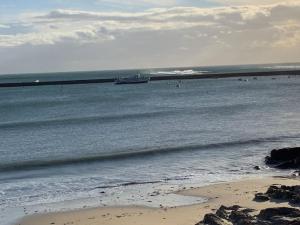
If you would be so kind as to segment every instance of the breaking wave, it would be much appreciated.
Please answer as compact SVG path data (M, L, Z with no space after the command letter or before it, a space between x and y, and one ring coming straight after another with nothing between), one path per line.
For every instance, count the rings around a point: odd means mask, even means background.
M207 71L196 71L191 69L189 70L180 70L164 71L160 71L152 72L149 74L154 75L185 75L202 74L209 72Z
M172 147L141 149L133 151L132 150L119 152L115 152L110 154L102 154L84 157L76 158L55 159L49 160L36 160L13 163L4 164L0 165L0 172L31 169L44 167L61 166L71 164L86 163L107 160L121 159L133 157L144 157L150 155L167 153L174 152L191 151L195 151L213 149L221 149L227 147L231 147L247 145L251 145L258 144L266 142L273 142L280 141L284 139L295 138L300 138L300 134L289 136L282 136L270 137L254 139L225 142L208 144L188 145Z

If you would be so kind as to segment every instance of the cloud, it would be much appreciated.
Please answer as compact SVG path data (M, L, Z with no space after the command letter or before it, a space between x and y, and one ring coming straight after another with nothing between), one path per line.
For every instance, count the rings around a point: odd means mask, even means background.
M98 12L67 10L55 10L45 14L29 14L23 15L23 23L27 23L32 28L32 32L19 34L0 35L0 46L15 46L25 44L37 45L46 44L52 44L63 41L77 41L78 43L97 42L112 40L117 36L125 32L146 31L152 30L155 31L162 30L185 29L195 27L200 33L202 29L210 29L216 32L238 32L263 28L270 30L279 28L288 21L291 24L297 24L300 19L300 4L275 4L266 6L249 6L229 7L207 8L187 7L159 8L147 10L143 12L130 13L118 12Z
M264 5L277 4L281 4L294 3L298 1L296 0L211 0L211 1L220 3L220 4L233 6L250 5Z
M293 61L300 60L299 52L300 48L300 2L292 1L268 5L246 5L215 7L211 8L189 7L154 8L137 12L108 12L73 10L59 9L48 12L22 14L19 21L14 27L27 27L22 30L0 29L0 50L13 49L17 52L28 52L34 54L27 46L31 46L46 59L50 48L59 50L64 49L68 52L78 50L81 54L64 55L63 60L67 68L82 69L77 67L81 62L85 69L92 68L100 65L106 68L111 68L114 61L116 67L146 67L171 66L179 63L183 65L201 64L222 64L251 63L258 61ZM105 60L98 52L106 51ZM93 54L93 58L86 57ZM6 27L10 24L2 24Z
M111 4L124 5L137 7L138 6L155 6L157 7L173 6L179 1L175 0L138 0L124 0L121 2L118 0L97 0L95 1L99 4Z
M0 24L0 29L7 29L11 27L8 25Z

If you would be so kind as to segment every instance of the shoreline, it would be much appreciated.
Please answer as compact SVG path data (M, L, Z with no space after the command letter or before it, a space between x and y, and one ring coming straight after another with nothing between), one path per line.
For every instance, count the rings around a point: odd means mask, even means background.
M258 178L245 179L228 182L207 185L200 187L180 190L173 192L178 195L206 198L206 202L196 204L180 206L153 208L155 207L139 206L134 205L128 206L116 206L76 209L71 211L38 214L27 216L20 220L16 225L32 225L61 224L85 225L90 224L96 225L100 224L113 225L117 225L121 223L124 225L130 225L134 224L143 225L157 224L176 225L193 225L202 220L205 214L213 212L222 205L228 206L235 205L240 205L244 207L252 208L258 210L268 207L289 206L288 202L276 202L272 201L266 202L253 202L254 194L258 192L265 192L269 186L273 184L296 185L300 185L300 179L289 177L256 177Z
M150 81L176 80L181 80L202 79L216 79L220 78L241 77L250 77L273 76L284 76L282 75L291 76L300 76L300 70L286 70L278 71L271 71L249 72L243 72L221 73L196 74L190 75L178 75L156 76L150 76ZM0 83L0 88L18 87L35 86L63 85L85 84L106 83L113 83L115 80L115 78L100 78L96 79L76 80L68 80L48 81L18 82L4 83Z

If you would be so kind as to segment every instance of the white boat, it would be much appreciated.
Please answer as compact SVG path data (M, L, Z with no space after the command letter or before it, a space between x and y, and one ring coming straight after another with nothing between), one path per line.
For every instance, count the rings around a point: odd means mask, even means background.
M135 84L146 83L150 81L150 78L149 77L141 76L139 73L138 75L131 77L122 78L118 78L115 80L115 84Z

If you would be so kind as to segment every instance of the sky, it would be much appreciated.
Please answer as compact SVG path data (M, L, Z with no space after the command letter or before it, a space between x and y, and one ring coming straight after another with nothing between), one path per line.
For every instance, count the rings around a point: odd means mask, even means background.
M140 68L146 68L223 65L296 62L300 62L300 0L161 0L35 0L0 0L0 74L15 73L46 72Z

